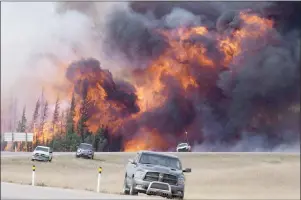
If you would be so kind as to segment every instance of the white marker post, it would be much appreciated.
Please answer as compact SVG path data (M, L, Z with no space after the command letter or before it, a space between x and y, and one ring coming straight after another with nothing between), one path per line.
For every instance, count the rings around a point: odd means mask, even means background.
M99 193L100 189L100 185L101 175L102 169L100 166L98 169L98 174L97 187L97 193Z
M35 165L33 165L32 168L32 186L34 186L35 182Z

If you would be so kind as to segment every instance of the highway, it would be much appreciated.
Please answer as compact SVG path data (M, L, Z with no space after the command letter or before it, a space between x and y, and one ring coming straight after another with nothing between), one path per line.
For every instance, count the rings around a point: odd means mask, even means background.
M1 199L149 199L149 196L136 196L122 195L114 194L98 193L94 192L77 190L48 187L25 185L15 184L11 183L1 182ZM1 157L29 157L31 154L31 152L5 152L1 151ZM74 154L71 152L55 152L55 155L69 155Z
M201 198L204 199L245 199L246 195L250 199L300 199L300 153L276 152L278 153L260 152L206 152L176 153L171 153L178 156L187 167L191 167L193 172L186 175L187 181L186 198L191 199ZM54 161L50 163L36 163L38 168L37 172L37 183L45 183L46 187L29 186L32 163L30 160L31 152L1 152L2 159L1 168L1 180L5 181L10 183L5 183L1 182L1 199L8 199L113 199L163 199L159 197L142 195L136 196L121 195L124 172L124 164L136 153L114 152L95 152L96 160L83 159L75 159L75 152L53 152ZM104 170L101 189L104 193L91 192L96 189L96 171L100 164ZM25 185L11 184L13 183L21 183ZM63 188L75 188L73 189L61 189ZM73 175L80 173L80 176Z
M1 199L146 199L148 196L130 196L126 195L108 194L76 190L66 189L47 187L35 186L14 184L12 183L7 183L1 182Z
M272 153L270 152L163 152L166 153L170 153L176 155L192 155L190 154L199 155L208 155L212 154L212 155L216 154L223 155L235 155L239 153L239 154L244 155L266 155ZM32 154L32 152L17 152L1 151L1 157L30 157ZM135 153L131 152L95 152L95 155L132 155ZM300 152L273 152L274 155L300 155ZM75 152L53 152L53 156L76 155L75 154Z

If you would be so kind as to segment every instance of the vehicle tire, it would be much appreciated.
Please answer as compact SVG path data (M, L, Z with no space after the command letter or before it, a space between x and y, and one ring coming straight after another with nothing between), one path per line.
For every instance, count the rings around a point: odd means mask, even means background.
M131 181L130 189L129 194L132 195L138 195L138 191L135 190L135 187L134 176Z
M184 198L184 192L183 195L177 198L180 200L183 200Z
M91 157L92 161L94 159L94 155L92 155Z
M76 154L76 158L79 158L78 154L77 156Z
M123 187L123 194L128 195L130 192L130 190L127 185L126 181L127 175L125 175Z
M49 161L50 163L52 161L52 157Z
M35 159L31 159L31 161L35 161Z

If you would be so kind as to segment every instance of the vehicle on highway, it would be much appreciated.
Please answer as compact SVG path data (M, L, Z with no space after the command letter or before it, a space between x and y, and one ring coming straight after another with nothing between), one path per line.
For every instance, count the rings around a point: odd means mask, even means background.
M182 169L182 164L179 158L173 155L150 151L139 151L136 155L134 159L130 159L126 167L123 191L124 194L137 195L140 193L144 193L148 195L155 195L163 197L171 198L175 198L183 199L185 190L185 179L184 172L191 172L191 168Z
M92 145L92 144L85 143L81 143L77 148L76 154L76 158L83 157L93 159L94 157L94 149Z
M178 153L179 152L191 152L191 146L187 143L182 143L178 144L176 149Z
M32 159L30 160L35 161L35 160L42 161L47 161L51 162L53 157L53 153L52 148L45 146L37 146L34 150L32 154Z

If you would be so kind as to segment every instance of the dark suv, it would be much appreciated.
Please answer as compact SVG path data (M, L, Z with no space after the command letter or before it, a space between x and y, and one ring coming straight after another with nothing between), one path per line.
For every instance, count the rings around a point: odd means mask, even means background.
M79 157L84 157L92 159L94 158L94 149L92 145L87 143L81 143L77 148L76 155L77 159Z

